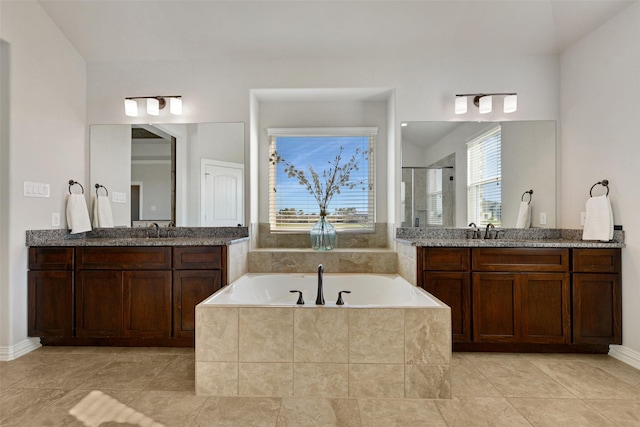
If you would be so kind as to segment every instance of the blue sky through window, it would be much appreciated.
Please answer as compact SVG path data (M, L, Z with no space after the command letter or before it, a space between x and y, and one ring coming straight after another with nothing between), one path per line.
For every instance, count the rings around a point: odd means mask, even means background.
M310 164L320 177L320 182L324 185L326 181L322 176L323 171L328 169L339 152L340 147L344 147L340 167L347 163L358 147L361 152L369 150L369 136L278 136L276 143L276 150L278 154L299 169L304 170L307 177L311 183L311 175L308 170ZM289 178L284 171L286 166L279 162L276 166L276 211L287 208L301 210L306 214L319 214L318 204L313 196L299 183L297 178ZM356 208L358 212L367 213L369 194L368 189L369 163L366 159L368 155L363 156L359 155L358 170L351 173L351 181L359 181L364 180L366 184L360 185L353 189L342 188L340 194L336 194L329 203L328 210L330 215L340 208Z

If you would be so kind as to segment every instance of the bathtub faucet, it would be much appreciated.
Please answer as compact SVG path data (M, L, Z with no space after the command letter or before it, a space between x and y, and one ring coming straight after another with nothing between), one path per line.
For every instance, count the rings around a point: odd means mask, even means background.
M324 269L322 264L318 264L318 285L317 292L316 305L324 305L325 303L324 297L323 294L323 275Z

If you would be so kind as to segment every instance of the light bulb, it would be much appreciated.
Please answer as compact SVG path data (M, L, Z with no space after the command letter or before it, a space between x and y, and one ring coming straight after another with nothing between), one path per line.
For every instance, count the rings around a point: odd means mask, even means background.
M138 105L136 100L132 99L125 99L124 103L125 109L125 115L128 116L134 117L138 115Z
M490 96L482 96L479 101L479 113L482 114L490 113L492 110L492 97Z
M182 113L182 102L181 98L170 98L169 103L170 101L169 109L170 107L170 113L174 115L181 115Z
M504 113L512 113L516 111L517 111L517 96L518 95L515 94L511 95L505 96L504 101L504 105L503 109Z
M462 96L458 96L455 100L455 114L463 114L467 112L467 97Z
M147 114L156 116L159 115L159 100L155 98L147 98Z

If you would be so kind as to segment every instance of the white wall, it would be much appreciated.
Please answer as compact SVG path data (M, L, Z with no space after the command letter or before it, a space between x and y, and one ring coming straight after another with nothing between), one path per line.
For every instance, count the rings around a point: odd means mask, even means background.
M49 18L36 1L19 2L0 2L0 38L9 43L10 63L8 130L8 167L1 167L2 182L9 184L6 194L2 194L2 205L8 204L9 228L3 238L8 240L1 254L2 264L8 266L7 271L0 276L1 301L0 348L0 359L9 359L29 350L36 340L27 340L27 249L25 245L25 230L51 228L51 212L60 212L64 225L64 210L68 179L74 179L86 186L88 157L86 146L86 65L83 59ZM23 198L23 184L24 180L51 184L51 198Z
M400 188L400 121L445 120L557 120L559 101L559 71L557 55L528 56L482 56L471 53L466 55L404 59L389 61L383 59L335 58L328 60L264 59L229 59L219 60L94 63L88 64L87 116L89 124L102 123L140 123L142 119L123 116L122 99L129 96L169 93L182 94L185 114L178 118L161 113L156 122L253 122L245 134L245 147L249 164L248 188L259 188L258 169L267 166L256 150L250 151L250 136L259 149L258 116L262 102L250 93L252 89L309 88L327 89L344 88L393 88L393 95L387 99L387 128L388 152L378 154L387 161L386 171L396 169L395 186L388 186L386 200L396 199ZM464 92L501 92L516 91L519 96L519 111L506 115L498 110L482 117L476 112L471 111L463 117L454 114L454 94ZM262 213L253 209L264 195L248 190L250 222L254 223ZM400 204L385 203L377 213L387 210L386 218L400 218ZM393 235L394 229L390 226L388 234Z
M624 226L627 247L622 250L623 346L634 354L636 363L640 366L640 314L638 307L640 299L640 197L638 199L640 146L638 135L640 116L640 3L636 2L632 6L566 51L561 57L561 193L561 223L563 227L576 228L580 227L580 213L584 208L591 185L603 179L608 178L615 222Z
M95 184L98 183L106 187L109 192L110 200L115 192L126 194L126 203L117 203L111 200L114 226L131 227L131 197L130 193L131 183L131 126L91 126L90 133L90 185L88 190L91 195L91 199L95 199ZM100 188L100 194L104 194L104 190Z
M171 221L171 166L170 161L160 161L156 162L142 162L140 163L132 162L131 167L131 182L142 182L142 188L141 201L142 203L141 216L140 220L145 221L161 220L166 221Z

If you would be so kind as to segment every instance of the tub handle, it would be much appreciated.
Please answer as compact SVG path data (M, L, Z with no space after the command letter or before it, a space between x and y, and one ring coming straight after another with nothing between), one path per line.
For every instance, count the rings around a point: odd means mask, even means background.
M336 305L344 305L344 302L342 297L342 293L351 293L351 291L345 290L338 292L338 299L336 303Z
M300 305L304 305L305 304L303 299L303 295L302 291L296 290L290 290L290 293L295 293L297 292L299 294L298 299L296 304Z

